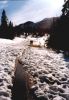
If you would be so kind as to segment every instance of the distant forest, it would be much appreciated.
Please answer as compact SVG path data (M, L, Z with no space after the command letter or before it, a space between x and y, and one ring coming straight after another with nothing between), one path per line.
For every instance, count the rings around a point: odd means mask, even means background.
M13 23L12 22L8 20L8 18L6 14L6 11L4 10L3 9L1 18L0 33L0 38L12 39L16 36L20 37L18 36L23 35L25 35L26 38L29 34L30 35L38 37L36 36L42 36L46 33L51 33L52 28L51 30L52 22L56 22L54 21L58 19L56 18L49 18L51 19L45 18L47 19L36 23L29 21L25 23L19 24L21 25L13 26ZM45 26L44 24L45 22Z
M2 11L2 16L1 16L1 25L0 25L0 38L13 39L15 36L25 35L26 38L28 35L31 35L34 36L35 35L37 37L37 36L43 36L47 32L48 33L50 29L48 27L50 27L47 23L50 23L51 24L51 22L50 21L48 21L48 19L46 20L46 26L48 26L46 29L42 29L42 27L43 25L41 25L43 23L43 21L42 22L34 23L34 22L28 21L28 22L16 26L13 26L13 23L12 22L8 20L8 17L7 18L6 11L5 10ZM47 21L48 21L48 22Z

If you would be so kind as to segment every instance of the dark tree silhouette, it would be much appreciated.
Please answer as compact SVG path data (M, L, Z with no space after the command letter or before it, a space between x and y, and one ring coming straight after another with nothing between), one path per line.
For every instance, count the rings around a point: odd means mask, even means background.
M68 0L64 2L66 3L63 5L62 13L62 16L69 16L69 0Z
M8 34L9 32L8 37L9 39L13 39L14 37L14 29L13 24L10 20L8 27Z
M50 36L48 40L48 44L47 42L48 47L50 47L54 49L59 50L69 51L69 44L68 46L69 40L69 0L67 0L63 6L62 13L62 14L56 24L54 28L53 27L53 32Z
M7 33L8 35L7 31L8 33L8 18L7 18L5 10L3 10L1 18L1 22L0 31L0 37L3 38L7 38Z
M8 18L7 18L5 10L3 10L1 18L1 26L4 28L8 26Z
M11 21L9 22L7 17L6 12L7 11L3 10L1 18L1 22L0 31L0 38L13 39L14 37L14 33L13 28L14 30L13 23Z
M13 24L10 20L9 24L9 28L13 28Z

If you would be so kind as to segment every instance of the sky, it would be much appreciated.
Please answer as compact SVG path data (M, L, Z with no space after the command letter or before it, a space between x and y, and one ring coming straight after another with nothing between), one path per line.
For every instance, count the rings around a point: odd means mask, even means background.
M53 16L56 17L61 15L62 4L63 5L64 4L64 0L0 0L0 16L1 14L3 9L7 10L6 11L6 13L8 17L8 19L12 21L14 25L17 25L23 23L27 21L31 21L36 22L43 20L44 18L53 17Z

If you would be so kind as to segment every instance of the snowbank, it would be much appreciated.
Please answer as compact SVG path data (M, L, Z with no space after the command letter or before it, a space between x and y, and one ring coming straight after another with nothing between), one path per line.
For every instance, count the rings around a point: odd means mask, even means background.
M27 37L28 41L32 40L33 41L33 45L39 45L43 47L45 43L45 41L47 38L47 36L40 37L38 38L34 38L29 36Z

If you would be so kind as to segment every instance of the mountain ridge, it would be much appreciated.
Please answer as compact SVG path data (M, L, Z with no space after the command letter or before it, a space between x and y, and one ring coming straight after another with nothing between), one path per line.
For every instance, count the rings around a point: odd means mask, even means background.
M18 33L23 34L23 32L28 33L37 33L35 32L42 33L49 33L50 30L51 32L53 25L57 23L57 20L61 17L52 17L50 18L44 18L44 19L40 21L35 23L36 22L30 21L26 21L28 22L22 23L20 24L15 27L16 29L17 31L18 29Z

